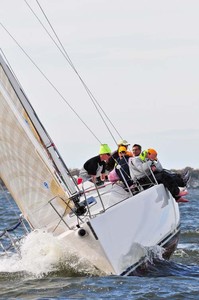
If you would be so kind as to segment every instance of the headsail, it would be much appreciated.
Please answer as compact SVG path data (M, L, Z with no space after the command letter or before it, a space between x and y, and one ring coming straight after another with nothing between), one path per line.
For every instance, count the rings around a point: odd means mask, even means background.
M0 57L0 157L0 175L20 209L32 227L42 228L45 227L53 231L60 219L52 207L49 202L51 200L57 211L62 216L69 212L71 204L69 198L75 196L78 190L73 180L68 173L68 170L52 141L42 125L19 84L1 56ZM46 206L51 206L51 208L46 209ZM58 231L62 231L60 227Z

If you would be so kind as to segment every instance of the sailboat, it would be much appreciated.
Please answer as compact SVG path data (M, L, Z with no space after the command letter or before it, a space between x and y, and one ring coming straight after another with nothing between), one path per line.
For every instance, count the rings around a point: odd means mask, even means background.
M155 247L159 247L164 250L162 256L168 260L177 247L180 231L180 216L178 204L165 187L161 184L156 184L145 190L141 190L135 193L130 190L126 190L119 184L113 184L107 181L100 187L89 181L79 184L71 174L54 143L39 119L20 84L2 56L0 57L0 176L13 198L21 212L21 218L27 222L32 231L41 229L51 233L58 239L65 242L71 249L89 262L93 266L106 275L130 275L143 266L147 255L147 251Z

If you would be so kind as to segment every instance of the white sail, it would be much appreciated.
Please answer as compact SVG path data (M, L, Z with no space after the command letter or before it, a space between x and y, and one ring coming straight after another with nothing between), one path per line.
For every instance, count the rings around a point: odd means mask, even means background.
M39 121L34 111L18 83L3 60L0 55L0 124L0 175L16 202L22 212L33 228L47 227L52 229L58 223L58 215L51 206L49 202L52 199L57 208L60 215L64 215L70 210L66 203L71 202L67 199L77 192L76 186L67 174L67 171L61 159L52 142Z

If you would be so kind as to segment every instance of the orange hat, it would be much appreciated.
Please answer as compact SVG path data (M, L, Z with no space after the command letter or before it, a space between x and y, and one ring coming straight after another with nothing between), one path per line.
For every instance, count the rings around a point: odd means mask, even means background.
M118 153L125 152L127 151L126 147L124 146L120 146L118 150Z
M150 156L151 153L154 157L154 160L157 160L157 151L155 149L151 148L150 147L147 151Z

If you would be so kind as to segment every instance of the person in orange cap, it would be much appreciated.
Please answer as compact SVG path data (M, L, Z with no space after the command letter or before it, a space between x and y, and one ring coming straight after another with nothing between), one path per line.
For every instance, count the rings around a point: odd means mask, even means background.
M157 158L157 152L154 148L149 148L149 149L142 151L140 155L129 159L129 165L131 178L135 181L137 180L143 187L143 188L147 188L153 185L156 180L158 184L162 183L170 192L177 202L189 202L181 196L187 195L187 191L180 191L179 187L174 177L172 177L169 173L164 171L161 164Z
M175 180L179 187L186 188L187 185L190 179L190 174L189 170L185 170L183 173L179 172L175 172L170 170L168 170L164 168L162 171L162 172L166 172L171 176L172 176L174 180ZM141 145L137 144L134 144L132 147L132 149L133 157L141 155L142 149ZM154 153L157 155L156 151L153 149L149 148L149 153ZM150 151L151 149L151 152Z

